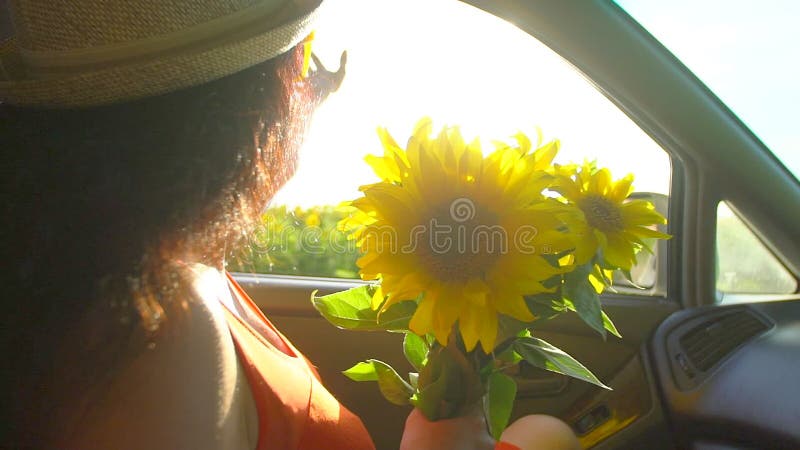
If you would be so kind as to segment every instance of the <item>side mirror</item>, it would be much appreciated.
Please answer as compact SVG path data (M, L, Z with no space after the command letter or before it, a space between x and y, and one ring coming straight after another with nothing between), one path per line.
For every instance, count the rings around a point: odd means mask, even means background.
M651 296L666 296L667 275L666 240L646 239L645 243L652 249L652 254L643 248L637 255L637 261L631 270L631 280L626 279L624 275L618 271L614 272L612 279L614 289L623 294L635 294ZM650 201L658 212L667 217L669 201L669 197L663 194L646 192L635 192L628 198ZM657 225L658 231L665 232L667 227L663 225Z

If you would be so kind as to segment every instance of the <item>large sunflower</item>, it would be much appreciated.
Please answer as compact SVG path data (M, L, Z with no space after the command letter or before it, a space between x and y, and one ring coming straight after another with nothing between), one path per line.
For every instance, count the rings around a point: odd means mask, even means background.
M604 268L617 268L629 271L636 261L636 252L642 248L647 248L642 238L669 239L669 235L648 228L653 225L666 223L666 219L654 209L653 203L643 200L627 199L633 190L632 183L634 177L630 174L618 181L613 181L609 170L604 168L597 170L591 162L584 165L559 168L553 188L579 210L578 219L569 222L570 234L576 239L574 252L576 264L582 264L591 260L599 250Z
M546 291L541 282L562 271L545 261L541 253L558 252L571 247L559 215L566 206L541 194L553 181L551 162L559 147L556 141L544 145L532 152L530 140L520 132L514 145L495 143L495 149L487 158L482 155L479 140L466 144L457 127L445 128L435 138L431 138L432 124L426 117L417 124L405 150L398 145L385 129L378 130L384 149L384 156L369 156L367 160L382 181L360 188L364 196L350 203L357 211L343 221L344 228L351 230L363 255L357 262L363 279L381 281L380 294L375 297L373 307L385 309L400 301L418 298L418 306L409 324L411 330L421 336L431 332L444 346L456 324L468 352L479 342L486 353L494 349L498 328L498 312L526 322L534 319L522 296Z

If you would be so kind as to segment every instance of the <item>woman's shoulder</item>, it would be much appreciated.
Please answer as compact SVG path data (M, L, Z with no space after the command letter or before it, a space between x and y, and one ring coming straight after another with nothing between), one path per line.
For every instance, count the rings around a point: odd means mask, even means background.
M196 265L187 267L185 298L176 299L184 306L184 317L167 323L168 331L162 334L143 351L132 358L114 379L106 393L92 408L84 422L87 429L75 446L80 448L157 449L191 448L195 449L254 448L256 436L252 432L252 395L239 365L219 297L227 287L224 276L213 268Z

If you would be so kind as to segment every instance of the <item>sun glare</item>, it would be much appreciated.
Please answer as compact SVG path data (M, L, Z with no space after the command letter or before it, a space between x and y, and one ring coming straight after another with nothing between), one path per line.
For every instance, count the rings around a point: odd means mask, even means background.
M350 0L330 5L326 20L317 29L314 50L325 63L335 64L342 49L348 51L347 75L341 88L318 110L300 157L300 166L295 176L275 198L272 205L307 206L338 203L356 195L358 186L376 181L362 160L366 154L382 152L375 129L383 125L397 136L409 136L416 121L427 114L439 125L458 124L466 137L503 138L521 130L535 137L537 125L543 130L545 139L559 138L562 143L561 162L594 159L617 174L634 173L636 191L669 192L669 160L666 153L567 63L545 46L507 22L456 0Z

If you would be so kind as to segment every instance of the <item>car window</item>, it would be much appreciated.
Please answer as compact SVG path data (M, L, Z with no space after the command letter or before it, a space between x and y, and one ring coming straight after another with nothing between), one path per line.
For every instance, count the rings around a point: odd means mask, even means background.
M744 297L729 294L791 294L797 291L797 282L790 273L726 202L720 202L717 211L717 224L716 241L717 255L716 286L722 302L726 303L739 300ZM748 301L754 300L751 296Z
M794 56L800 46L800 27L795 23L800 15L800 2L793 0L774 0L758 2L742 0L674 0L667 2L660 0L615 0L619 5L650 32L704 82L774 153L796 178L800 173L800 131L796 125L796 106L800 100L800 60Z
M581 162L595 159L600 166L608 167L617 179L633 172L637 194L660 197L659 204L665 213L670 187L671 163L668 154L567 62L534 38L501 19L455 0L356 0L337 3L330 23L323 23L316 32L314 49L324 63L335 65L343 48L348 50L347 74L340 91L332 95L318 110L301 154L296 175L276 196L264 219L264 224L235 270L264 273L335 277L356 277L355 250L334 228L339 214L333 206L359 196L358 186L377 181L363 157L383 152L375 129L384 125L400 142L409 136L416 121L427 114L439 125L460 125L466 137L505 138L520 130L535 136L538 126L546 139L559 138L562 146L556 162ZM652 258L642 256L642 265L631 273L645 287L654 286L657 267Z

